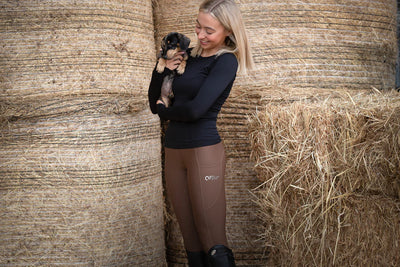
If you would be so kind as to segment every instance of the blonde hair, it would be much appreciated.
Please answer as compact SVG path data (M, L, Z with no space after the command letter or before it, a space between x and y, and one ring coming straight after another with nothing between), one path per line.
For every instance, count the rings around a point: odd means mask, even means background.
M233 0L205 0L200 6L199 11L209 14L218 20L227 31L232 33L225 39L225 46L217 52L217 56L227 53L233 53L236 57L238 61L238 72L244 74L249 70L254 69L254 64L248 39L240 11L240 10ZM200 56L202 52L202 48L198 42L192 51L192 56Z

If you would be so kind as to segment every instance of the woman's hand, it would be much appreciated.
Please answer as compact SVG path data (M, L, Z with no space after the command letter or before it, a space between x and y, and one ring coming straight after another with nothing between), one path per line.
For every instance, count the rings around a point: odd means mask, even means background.
M174 70L179 66L183 59L183 56L184 52L177 52L174 57L166 60L166 67L171 70Z
M162 100L158 99L160 100L157 100L156 104L161 104L165 106L165 104Z

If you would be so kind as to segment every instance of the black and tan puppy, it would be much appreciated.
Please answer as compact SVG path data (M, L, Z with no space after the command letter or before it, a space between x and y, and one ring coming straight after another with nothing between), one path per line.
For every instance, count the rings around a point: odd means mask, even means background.
M190 43L190 39L186 36L182 34L175 32L171 32L165 36L162 40L161 45L161 50L158 56L157 72L162 73L166 66L166 60L171 59L179 52L184 52L182 61L176 70L176 73L183 74L185 70L186 66L186 60L188 59L188 55L186 51L188 48ZM172 83L175 76L175 71L171 74L166 76L163 81L160 98L164 103L166 107L170 106L173 97L172 88Z

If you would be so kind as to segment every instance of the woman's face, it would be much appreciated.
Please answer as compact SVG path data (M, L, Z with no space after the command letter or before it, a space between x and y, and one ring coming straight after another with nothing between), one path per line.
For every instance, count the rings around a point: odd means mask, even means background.
M226 38L230 33L226 30L220 22L208 13L199 12L196 22L196 33L200 44L203 50L202 56L211 56L217 53L219 49L223 46Z

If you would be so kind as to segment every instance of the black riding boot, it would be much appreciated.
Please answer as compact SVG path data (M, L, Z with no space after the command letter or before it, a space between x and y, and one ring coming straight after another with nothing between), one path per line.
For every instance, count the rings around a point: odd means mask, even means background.
M232 252L230 249L223 245L216 245L210 249L208 253L208 257L209 261L213 267L235 267L234 257Z
M188 260L189 267L205 267L209 266L207 262L207 260L206 253L202 251L198 252L194 252L186 251Z

